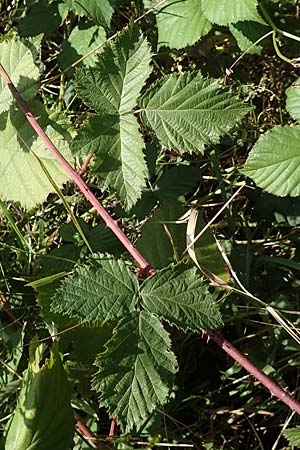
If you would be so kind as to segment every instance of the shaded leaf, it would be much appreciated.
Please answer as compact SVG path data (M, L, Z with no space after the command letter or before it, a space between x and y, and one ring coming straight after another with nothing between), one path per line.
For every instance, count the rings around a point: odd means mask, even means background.
M3 199L17 201L26 208L30 208L44 201L47 197L49 193L55 191L54 188L43 171L35 155L40 159L58 186L62 186L69 178L49 150L46 149L42 141L37 136L21 111L11 107L10 111L0 115L0 132L1 148L0 171L0 195ZM30 107L33 114L39 117L39 122L49 137L66 159L72 162L73 158L69 150L69 143L72 137L73 133L69 120L62 113L53 113L48 116L44 109L40 106L35 104Z
M100 27L97 25L92 26L89 24L79 24L78 26L74 27L67 40L64 40L61 45L62 50L58 58L58 62L61 69L65 69L82 56L84 56L104 42L106 38L106 34L104 28ZM91 66L97 61L98 54L93 53L81 62L86 66Z
M165 77L149 89L141 100L142 111L142 119L145 124L151 127L163 146L167 148L173 148L182 153L187 152L202 152L206 144L219 142L219 137L231 129L250 109L227 89L222 89L216 80L203 78L199 72L194 73L174 74Z
M112 254L117 253L121 253L125 250L123 246L112 231L107 227L106 227L104 223L100 223L100 224L93 228L88 236L88 240L91 247L94 252L108 253Z
M300 138L300 127L276 126L272 129L261 136L252 149L247 159L244 167L242 173L253 179L258 186L270 193L280 196L300 196L300 172L299 168L300 160L299 146Z
M217 244L211 231L208 229L198 238L194 244L190 246L200 232L206 225L201 214L196 209L191 209L186 231L188 253L196 265L213 283L219 285L228 284L230 279L230 274L227 266L218 248Z
M175 261L179 261L185 248L186 223L176 224L175 222L187 211L183 208L174 206L171 207L163 207L156 210L153 215L143 226L141 230L141 236L138 240L136 246L143 255L156 270L164 267Z
M189 165L181 165L172 167L163 173L157 182L155 189L155 193L161 202L170 203L180 203L184 202L183 196L189 193L192 189L200 180L200 169L197 167Z
M232 34L236 40L239 47L241 51L246 51L250 54L261 54L263 47L266 43L266 39L263 40L251 48L250 48L257 40L270 31L268 27L262 24L256 22L250 21L245 21L241 22L238 22L234 24L230 24L229 28Z
M72 409L70 404L71 398L71 391L66 374L63 367L61 359L56 346L52 346L50 358L42 368L39 368L39 360L31 361L24 377L15 413L9 427L5 443L5 450L51 450L55 448L62 450L67 450L71 447L74 431L74 418Z
M158 48L165 46L180 49L193 44L210 31L212 25L204 16L201 9L201 5L199 0L167 0L157 12L156 16L158 32Z
M93 321L106 321L121 317L128 312L133 310L137 301L138 285L137 279L129 270L123 261L114 259L110 257L103 257L93 266L84 266L80 267L71 275L64 279L53 300L51 307L52 312L59 313L84 320Z
M174 325L184 330L189 329L193 331L210 330L218 327L223 324L220 312L211 295L208 290L208 286L199 275L196 268L189 269L183 264L175 266L172 265L158 272L154 275L146 280L141 287L142 306L152 313Z
M40 44L41 38L37 38L33 40L21 40L16 37L14 38L0 43L0 62L8 73L13 83L23 98L27 101L33 98L37 92L39 84L39 70L35 63L38 53L38 49ZM13 98L8 88L4 84L0 76L0 113L4 111L8 111L13 102Z
M107 344L106 352L98 356L95 363L99 370L93 380L93 386L100 394L100 402L102 406L108 407L110 416L115 417L124 432L128 432L135 428L139 428L156 407L164 404L172 386L173 376L177 370L176 358L172 352L170 338L159 320L147 311L139 313L134 313L122 320L115 330L112 338Z
M20 36L24 37L35 36L39 34L43 34L45 38L49 38L58 28L62 20L58 6L58 2L54 2L50 3L45 1L39 1L39 2L30 6L25 16L20 19L18 23L18 27Z

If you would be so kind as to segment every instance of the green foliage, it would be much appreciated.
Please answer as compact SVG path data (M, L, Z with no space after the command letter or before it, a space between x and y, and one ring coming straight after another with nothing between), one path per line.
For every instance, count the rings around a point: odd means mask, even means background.
M265 39L258 44L253 46L253 44L270 31L268 27L262 24L251 21L242 21L236 23L230 24L229 28L232 34L236 40L239 47L241 51L246 51L253 54L261 54L263 47L265 44Z
M108 27L110 26L111 19L117 0L101 0L101 2L94 0L80 0L80 2L75 1L71 0L64 0L65 4L73 11L80 16L87 16L95 22L96 24Z
M97 259L94 266L90 267L81 267L73 274L65 279L56 294L52 306L52 311L58 313L68 314L69 316L91 321L105 321L121 317L133 309L137 301L137 292L138 288L137 280L122 261L113 259L109 258Z
M200 331L203 329L210 329L218 327L222 325L221 315L208 290L206 284L197 272L196 268L186 270L186 265L178 265L163 269L153 276L144 282L141 288L142 306L172 324L184 330L190 329L194 331Z
M27 122L8 89L0 82L0 338L0 416L1 450L46 449L86 450L88 445L74 431L73 407L94 434L104 436L108 418L103 410L98 421L99 403L117 423L115 445L133 449L132 435L148 439L150 447L160 442L231 450L232 445L247 449L283 445L282 426L287 412L247 377L241 376L241 368L220 355L214 346L200 340L199 333L226 325L225 333L258 365L280 382L296 379L299 363L297 344L268 317L261 301L258 306L250 292L264 299L297 329L299 249L297 230L300 221L299 192L299 127L291 119L299 121L299 89L293 67L297 66L299 23L295 1L217 0L72 1L68 0L1 2L0 60L37 120L66 159L80 171L88 187L100 199L112 220L108 228L77 190ZM119 241L109 228L117 222L131 241ZM129 253L139 262L134 244L147 261L137 269L129 260ZM292 445L298 445L298 428L285 431ZM27 342L36 334L34 341L44 340L46 346L30 347L28 364ZM207 419L229 402L231 407L215 421ZM245 175L252 178L237 196L233 196ZM212 225L193 245L189 245L210 220ZM251 429L244 415L236 413L247 409L252 421ZM260 190L295 198L277 198ZM263 38L272 31L274 40ZM222 255L216 242L222 243ZM286 91L286 106L282 100Z
M115 42L107 46L101 56L97 69L82 69L77 71L76 84L79 94L87 104L101 115L91 120L88 126L80 131L73 147L74 151L82 154L93 153L100 159L98 174L101 187L116 193L129 210L141 195L141 189L145 182L146 173L146 166L143 154L144 144L139 132L138 123L132 112L143 84L150 74L150 52L147 42L140 33L136 26L130 25L124 32L120 34Z
M299 171L300 156L299 153L298 144L300 136L300 128L296 127L280 126L276 126L271 130L262 135L251 151L242 172L253 179L258 186L273 194L281 196L300 196Z
M284 431L284 435L288 440L291 445L298 447L300 444L300 435L299 428L292 428Z
M2 42L0 43L0 62L5 68L9 69L9 74L12 81L22 96L27 101L35 97L37 93L39 82L39 71L35 61L38 55L38 50L41 39L40 37L30 40L21 40L15 37ZM8 111L13 102L13 97L1 78L0 83L0 113Z
M186 212L185 209L173 206L174 207L167 207L157 209L152 216L143 226L141 230L141 236L137 243L137 247L155 269L160 269L167 266L174 261L178 262L185 248L185 244L186 224L176 224L175 222Z
M27 121L23 113L12 106L9 111L0 115L1 140L2 148L0 163L1 182L0 187L0 195L5 199L20 202L23 207L31 208L37 204L43 202L47 197L49 193L55 190L43 171L39 161L42 162L58 186L62 186L69 178L51 154L50 154ZM54 143L66 158L72 161L72 156L69 150L69 143L73 134L70 123L62 114L53 113L48 115L42 106L35 102L31 104L32 113L38 115L40 124L45 130Z
M178 75L173 74L165 77L148 90L141 101L142 111L142 118L145 124L150 126L164 148L173 148L182 153L187 152L202 152L206 144L217 143L221 135L230 130L250 109L226 89L222 89L217 80L204 79L200 73L187 73Z
M112 338L107 344L107 350L97 358L95 363L99 368L99 372L94 376L93 385L96 390L101 392L100 399L101 404L109 408L111 417L116 417L124 432L128 432L135 428L139 428L156 407L164 404L172 386L173 376L177 370L176 358L170 349L171 345L170 339L159 320L153 315L146 311L138 313L134 313L122 320L116 329Z
M104 42L106 37L105 30L97 25L85 24L80 24L74 27L68 38L63 41L61 45L61 52L58 61L61 68L65 69L81 57L85 55L93 50ZM91 66L96 63L97 58L95 54L92 54L83 60L83 64L86 66Z
M92 267L81 267L73 274L64 279L53 300L51 307L52 312L66 314L72 317L90 321L105 321L125 317L117 326L112 338L107 344L106 352L98 356L95 364L101 369L94 377L94 387L100 394L101 405L108 407L111 417L116 416L123 431L128 432L134 428L138 429L156 407L164 403L171 388L171 375L176 372L175 356L170 351L170 339L156 316L182 328L196 331L215 328L222 325L221 314L209 293L205 284L195 269L188 269L183 265L164 269L146 281L139 287L136 278L122 261L108 258L95 258ZM134 310L138 303L143 307L145 311Z
M5 450L49 450L55 448L62 450L68 450L72 442L74 430L74 418L70 403L71 397L71 392L67 377L62 364L61 358L55 345L51 351L51 356L40 369L40 352L37 348L24 377L21 390L19 396L17 408L13 417L9 425L5 443Z
M181 1L175 0L167 0L157 12L156 17L158 32L158 47L168 46L172 48L180 49L193 44L210 31L212 24L204 17L199 0L185 0Z
M300 120L300 106L299 108L300 92L299 87L300 79L297 79L291 86L286 89L286 108L289 113L292 117L294 119L298 121Z
M219 25L227 25L231 23L235 23L241 21L248 20L258 22L263 22L257 11L258 0L201 0L201 5L203 12L205 16L210 22L215 23Z
M31 5L25 17L21 18L18 25L20 36L25 37L35 36L41 34L46 38L50 37L58 28L62 20L59 9L59 2L55 1L49 4L49 2L45 1L41 1Z

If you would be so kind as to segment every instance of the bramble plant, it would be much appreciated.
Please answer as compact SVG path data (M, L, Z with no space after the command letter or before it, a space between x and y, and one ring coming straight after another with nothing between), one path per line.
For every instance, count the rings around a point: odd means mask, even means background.
M192 333L209 337L293 411L300 415L300 403L283 388L288 384L277 367L282 359L298 369L298 350L290 354L299 338L289 315L297 306L298 245L290 226L299 225L298 202L300 181L299 160L299 83L294 72L300 63L295 55L299 31L293 19L300 14L293 1L253 0L147 0L135 2L116 0L72 0L35 1L3 3L0 51L0 200L2 243L0 291L2 340L0 391L2 433L1 450L83 449L125 445L133 449L135 436L145 436L153 446L161 437L159 421L161 409L176 403L179 411L200 397L202 408L217 411L224 406L209 394L223 387L199 388L201 395L188 392L183 400L180 379L185 350L175 354ZM257 448L243 433L209 432L208 417L197 431L172 436L174 442L196 443L201 448ZM263 339L257 345L259 356L249 349L254 365L215 330L224 328L238 340L265 333L248 331L238 308L242 302L253 322L275 320L268 344L272 351L265 351ZM263 424L266 447L286 444L282 432L294 447L299 445L300 433L296 427L286 430L290 417L276 439ZM112 422L109 441L94 436L108 434L98 416L95 393ZM255 387L241 383L239 388L228 393L240 401L248 394L250 404L258 397ZM273 292L263 287L265 273L273 275L273 265L284 268L269 279L281 278L289 287L276 281ZM270 82L257 82L257 60L264 71L271 57ZM228 390L230 377L241 370L222 361L224 385ZM285 80L272 67L284 63ZM206 367L219 366L211 356ZM263 408L275 408L269 397ZM73 185L77 186L85 198L79 196ZM286 102L279 96L286 90ZM113 427L118 426L119 440ZM256 431L255 437L264 448Z

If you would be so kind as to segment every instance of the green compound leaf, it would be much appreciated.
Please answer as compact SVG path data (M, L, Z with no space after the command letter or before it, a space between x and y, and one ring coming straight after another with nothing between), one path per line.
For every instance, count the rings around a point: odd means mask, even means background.
M15 413L9 427L5 443L5 450L49 450L53 449L68 450L72 444L74 429L74 417L70 402L71 402L71 391L67 376L63 367L61 359L55 345L51 350L51 354L50 358L42 368L39 368L39 359L31 362L25 374Z
M37 94L39 83L39 70L35 63L35 59L37 58L41 37L30 40L21 40L16 37L15 38L1 43L0 46L0 62L8 73L13 83L19 92L26 101L30 100ZM4 111L8 111L13 102L13 98L12 95L0 76L0 113Z
M31 208L45 200L50 192L55 192L55 190L42 169L40 164L36 156L40 159L58 186L62 186L69 178L52 155L45 147L32 128L21 111L11 107L9 112L0 114L0 135L1 147L0 170L0 197L5 200L18 201L24 208ZM39 118L39 122L52 141L63 155L72 163L73 158L69 150L69 143L72 138L73 133L70 122L63 114L53 113L48 116L43 107L38 104L33 104L30 108L33 114Z
M264 23L263 19L260 16L257 11L257 7L258 3L257 0L201 0L201 4L202 10L205 16L210 22L215 23L219 25L227 25L231 23L235 23L239 21L253 21L257 22Z
M86 154L93 153L96 157L96 164L95 173L98 175L99 183L102 189L107 189L112 193L116 193L118 197L128 211L136 202L140 198L147 174L147 168L143 153L144 147L144 142L140 134L137 119L133 114L119 116L106 115L96 117L91 119L88 126L80 130L76 138L73 143L73 152L77 150L82 154Z
M292 117L294 119L298 121L300 121L300 79L299 77L286 91L286 108L289 113Z
M134 313L123 319L117 327L111 340L106 344L107 350L97 358L95 364L100 370L94 377L93 386L100 394L100 401L101 405L109 408L110 417L116 417L118 423L124 432L129 432L134 428L138 429L149 416L157 406L161 406L165 403L173 382L173 376L177 370L176 356L171 352L171 344L169 336L158 319L147 311L139 313Z
M53 300L51 307L52 312L64 314L77 318L90 321L106 321L120 317L133 310L137 301L138 285L137 279L129 270L123 261L114 259L111 257L106 257L98 259L94 265L89 267L85 266L79 268L76 272L64 279Z
M152 313L184 330L189 329L193 331L210 330L218 327L223 324L221 315L217 306L214 302L206 284L195 268L187 269L184 263L176 266L171 265L167 268L163 269L144 282L141 287L142 307L146 309Z
M117 0L80 0L76 1L72 0L63 0L72 11L81 16L87 16L93 20L96 24L100 24L106 27L110 27L111 18L115 7L117 3Z
M300 155L299 151L300 131L300 127L276 126L273 129L263 134L254 146L249 155L243 170L241 172L253 179L258 186L270 193L280 196L291 196L295 197L300 195Z
M187 152L198 152L203 151L205 144L218 143L220 136L228 131L249 111L249 107L244 104L227 89L222 89L217 80L203 78L199 72L182 74L173 74L165 77L147 91L141 101L143 122L151 128L159 139L163 147L173 148L182 153Z
M142 35L136 25L132 24L119 34L114 42L110 42L105 48L101 54L97 68L89 69L81 68L76 71L76 88L79 95L84 101L89 106L99 113L113 114L124 114L130 112L136 105L137 99L143 86L151 71L150 65L151 53L147 41Z
M168 46L172 48L180 49L193 44L210 31L212 25L204 16L201 9L201 5L199 0L184 0L180 1L176 0L167 0L162 6L162 8L157 12L156 16L158 31L158 48L164 46Z
M99 25L80 24L78 26L74 27L67 40L64 40L61 45L62 49L58 59L59 65L61 69L65 69L81 57L85 55L97 47L105 41L106 35L104 28L97 26ZM98 55L94 53L87 57L81 62L86 66L90 66L95 64Z

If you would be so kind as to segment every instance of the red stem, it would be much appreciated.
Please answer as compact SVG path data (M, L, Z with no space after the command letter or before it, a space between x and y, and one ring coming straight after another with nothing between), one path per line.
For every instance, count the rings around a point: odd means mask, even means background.
M109 438L113 438L115 433L116 419L115 417L114 417L111 422L110 430L109 434Z
M215 332L205 332L214 342L220 346L223 350L243 367L269 390L269 392L280 400L288 406L291 410L296 411L300 416L300 403L271 379L255 366L240 352L221 335Z
M89 154L81 167L78 171L78 173L81 177L87 169L88 166L93 156L92 154Z
M88 201L93 205L106 224L114 233L141 268L146 274L149 264L140 253L132 244L124 233L119 227L117 223L113 220L93 193L89 189L88 187L81 177L64 158L46 134L38 123L37 120L30 111L25 102L13 84L7 73L0 63L0 74L15 99L24 113L28 121L43 142L45 146L52 154L66 172L79 188Z
M37 121L29 110L21 96L12 83L8 75L0 63L0 74L25 115L27 119L44 143L45 145L60 163L65 170L77 185L85 196L95 208L103 219L108 227L112 230L130 254L140 266L141 270L147 275L153 274L154 270L147 261L130 242L125 234L120 229L117 223L110 216L84 182L80 176L69 164L63 157L56 148L39 125ZM240 364L251 374L256 378L275 396L288 405L290 409L300 414L300 403L294 399L261 371L257 368L242 354L219 334L214 332L207 332L207 335L229 355Z
M76 424L78 428L81 432L85 438L86 438L95 445L97 449L102 450L104 450L105 447L101 444L100 443L98 439L93 435L89 429L81 420L77 413L74 412L75 420L76 420Z

